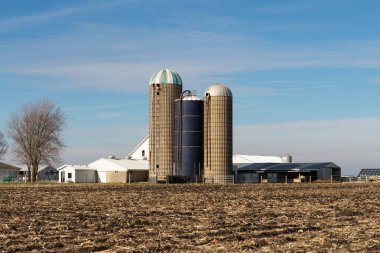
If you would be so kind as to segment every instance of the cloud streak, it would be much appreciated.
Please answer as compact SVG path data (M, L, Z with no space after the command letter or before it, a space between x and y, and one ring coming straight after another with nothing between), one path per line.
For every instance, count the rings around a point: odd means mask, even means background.
M95 10L105 8L113 7L117 5L124 4L132 1L125 1L115 0L113 1L109 1L106 3L94 3L85 5L81 5L68 8L58 9L60 10L55 10L29 15L14 17L0 20L0 33L8 32L12 30L22 28L41 23L45 23L52 20L71 15L85 11Z
M255 12L269 14L281 14L300 11L306 11L312 9L318 8L321 4L317 4L315 1L301 1L299 2L274 4L263 7L258 7L260 8L255 9Z
M184 32L171 35L172 31L158 31L154 41L148 40L146 36L154 32L148 29L122 31L118 27L94 24L85 28L81 28L73 34L66 34L60 37L30 45L27 53L29 59L41 58L36 62L19 65L18 53L12 54L24 45L7 45L10 51L3 53L8 65L0 64L3 73L8 73L55 78L60 81L59 86L78 87L93 87L101 89L112 89L142 92L150 75L157 69L163 67L172 68L183 74L183 79L195 84L202 82L207 85L215 81L218 76L233 75L240 72L246 72L303 68L380 68L380 41L366 41L336 42L312 44L279 44L263 40L254 40L239 36L212 33ZM47 51L49 56L44 57ZM42 47L44 52L40 53Z
M374 78L371 79L372 82L380 84L380 77L376 77Z

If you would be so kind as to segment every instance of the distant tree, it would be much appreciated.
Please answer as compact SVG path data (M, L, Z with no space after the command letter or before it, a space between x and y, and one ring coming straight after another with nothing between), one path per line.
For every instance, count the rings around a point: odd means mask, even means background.
M4 137L4 135L1 131L0 134L0 159L2 159L2 157L6 154L8 150L8 146L6 141Z
M52 101L46 100L42 100L35 103L29 103L22 106L19 112L13 113L11 116L7 126L7 132L14 145L12 147L12 151L19 161L27 165L28 169L28 179L35 183L39 165L43 162L49 164L60 161L60 155L65 146L63 143L62 134L65 124L66 117L59 107L55 105Z

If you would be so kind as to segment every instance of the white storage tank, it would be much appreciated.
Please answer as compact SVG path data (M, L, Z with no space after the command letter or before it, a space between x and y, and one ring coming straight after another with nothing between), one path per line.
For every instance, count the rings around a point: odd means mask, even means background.
M283 156L282 159L282 163L292 163L292 156L288 154L287 154Z

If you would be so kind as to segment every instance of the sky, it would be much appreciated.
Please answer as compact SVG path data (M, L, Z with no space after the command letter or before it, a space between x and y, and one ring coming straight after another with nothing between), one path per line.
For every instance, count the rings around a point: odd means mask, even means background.
M67 116L66 129L63 136L67 147L62 156L65 164L85 164L109 155L125 157L148 132L148 114L149 108L148 81L154 72L162 68L170 68L180 74L186 89L196 90L201 98L207 87L218 82L224 83L232 90L234 97L234 153L257 155L292 155L294 162L333 162L342 167L343 175L356 174L361 168L380 167L380 30L379 1L361 0L280 1L268 0L187 0L157 1L115 0L101 1L16 0L0 2L0 131L4 132L11 113L18 111L23 104L49 98L60 106ZM3 158L6 162L17 163L10 152Z

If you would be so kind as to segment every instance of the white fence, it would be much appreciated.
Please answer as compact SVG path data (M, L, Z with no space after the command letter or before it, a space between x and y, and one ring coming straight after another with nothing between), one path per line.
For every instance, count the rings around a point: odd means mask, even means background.
M213 176L210 178L206 178L206 180L205 181L209 183L224 184L234 184L234 177L233 175L229 175L227 176Z
M370 175L368 176L364 176L358 177L358 181L365 182L376 181L380 181L380 175Z

